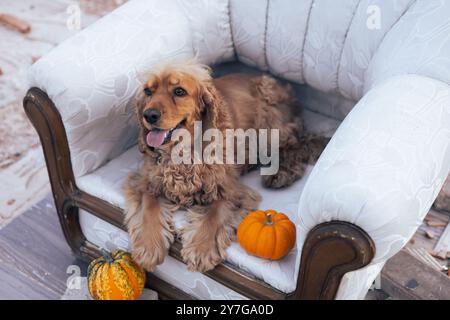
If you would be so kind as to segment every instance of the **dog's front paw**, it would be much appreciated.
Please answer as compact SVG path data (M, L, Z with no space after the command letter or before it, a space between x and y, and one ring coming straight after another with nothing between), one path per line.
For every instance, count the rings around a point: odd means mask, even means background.
M174 237L172 233L168 232L162 232L158 234L154 233L147 233L143 234L143 239L139 239L134 243L132 252L132 256L135 261L145 269L149 271L154 271L157 265L159 265L163 263L166 256L167 256L170 246L174 242Z
M184 260L187 265L189 271L196 272L206 272L213 269L225 259L225 256L222 256L219 251L211 246L201 246L197 247L192 246L182 249L181 254Z
M169 252L169 249L174 240L174 236L171 227L168 223L159 225L160 224L154 223L152 228L142 228L139 233L131 233L133 245L132 255L134 260L145 269L149 271L154 271L157 265L163 263L165 258Z
M152 253L144 247L138 247L133 250L132 256L135 261L142 267L146 270L152 272L154 271L157 265L161 264L164 260L165 256L167 255L167 251L159 250L152 250Z
M211 229L204 232L199 231L192 235L188 233L195 232L194 230L184 231L183 238L185 240L191 236L191 241L183 241L183 249L180 251L183 259L187 265L189 271L196 272L205 272L213 269L226 258L226 248L228 248L231 243L231 239L225 229L221 229L217 234L207 232L211 232Z
M133 206L129 205L126 214L126 222L128 231L132 245L132 255L135 261L144 268L149 271L154 271L157 265L163 263L164 259L167 255L170 247L174 240L173 229L171 218L171 208L164 202L159 200L150 194L143 193L139 196L135 197L137 200Z

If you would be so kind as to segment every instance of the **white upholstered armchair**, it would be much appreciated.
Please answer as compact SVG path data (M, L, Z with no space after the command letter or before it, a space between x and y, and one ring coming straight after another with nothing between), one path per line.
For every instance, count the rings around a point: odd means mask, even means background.
M137 133L133 112L132 98L139 86L139 73L162 61L197 57L201 62L215 66L216 74L239 71L253 72L257 69L269 72L293 84L304 111L305 126L309 131L333 137L315 166L309 168L307 176L286 190L277 191L261 189L257 173L244 177L244 181L263 195L262 208L272 208L287 213L297 226L297 247L282 261L265 261L249 255L235 243L227 250L228 261L207 274L190 273L180 259L177 243L167 259L149 278L148 284L169 298L190 296L203 299L232 298L322 298L359 299L363 297L386 261L403 247L418 227L437 195L450 170L450 1L438 0L257 0L132 0L57 47L33 65L30 71L31 88L23 103L41 138L61 224L69 244L78 256L89 259L98 254L98 247L109 249L116 247L129 248L128 238L122 224L123 197L121 189L126 174L139 166L140 155L136 147ZM175 217L176 229L183 225L184 213L180 210Z

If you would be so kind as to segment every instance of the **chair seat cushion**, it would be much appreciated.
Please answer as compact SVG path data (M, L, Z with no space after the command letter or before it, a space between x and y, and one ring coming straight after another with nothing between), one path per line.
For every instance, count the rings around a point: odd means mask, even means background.
M124 182L129 172L137 170L141 161L141 155L135 146L90 174L77 178L77 184L80 189L90 194L121 208L125 208L125 201L122 190ZM295 266L297 250L293 250L285 257L278 261L268 261L248 254L235 241L227 250L227 261L244 272L262 280L278 290L289 293L295 290L296 282ZM272 209L286 213L295 224L296 220L299 199L308 175L312 171L312 166L308 166L305 176L290 187L282 190L274 190L263 188L261 182L261 177L258 170L252 172L242 177L242 182L260 193L262 197L261 209ZM328 136L332 134L340 122L306 110L304 117L307 130ZM185 224L185 211L180 210L174 213L174 225L177 230ZM89 225L84 224L88 219L80 219L82 229L88 229ZM100 245L95 239L89 239L89 233L84 233L90 242ZM123 247L129 248L129 243L123 243ZM111 232L115 232L113 227L111 224ZM92 219L88 222L92 226Z

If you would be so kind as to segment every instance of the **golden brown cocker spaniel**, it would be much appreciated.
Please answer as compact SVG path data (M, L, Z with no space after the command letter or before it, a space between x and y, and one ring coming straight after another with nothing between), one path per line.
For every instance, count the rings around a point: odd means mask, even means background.
M144 155L144 161L139 171L130 174L124 187L127 205L126 221L132 244L133 258L148 270L153 271L157 265L162 263L174 238L171 214L179 208L187 209L187 225L181 230L182 256L190 270L203 272L212 269L226 257L225 251L235 237L236 228L244 215L258 207L260 196L239 181L240 175L255 167L247 164L175 164L171 157L171 150L178 143L171 138L175 129L184 128L194 135L194 121L201 121L203 132L213 127L223 132L227 129L279 129L279 169L276 174L262 177L263 186L274 188L282 188L290 185L304 174L305 163L318 159L326 140L304 135L301 118L293 113L300 111L289 86L283 86L271 77L264 75L232 74L212 80L208 66L187 62L156 68L146 79L146 83L136 98L136 112L140 127L139 148Z

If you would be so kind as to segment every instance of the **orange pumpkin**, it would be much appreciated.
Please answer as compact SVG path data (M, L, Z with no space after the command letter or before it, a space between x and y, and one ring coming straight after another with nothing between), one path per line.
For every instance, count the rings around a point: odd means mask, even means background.
M258 257L273 260L277 260L282 258L294 247L296 239L296 229L294 224L285 214L277 212L273 210L265 210L267 211L258 210L247 215L238 227L237 234L238 241L243 248L249 253Z
M144 270L132 259L130 254L120 249L110 253L102 249L103 256L98 258L91 262L88 269L88 288L92 297L97 300L134 300L139 298L144 288L146 276Z

